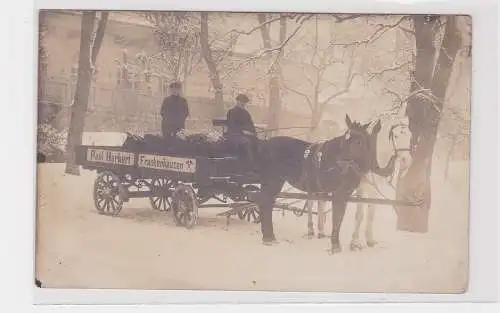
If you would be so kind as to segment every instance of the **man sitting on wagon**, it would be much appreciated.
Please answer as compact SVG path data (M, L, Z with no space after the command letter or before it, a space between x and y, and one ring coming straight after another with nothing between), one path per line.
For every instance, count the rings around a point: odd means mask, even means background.
M169 85L170 89L171 95L165 98L162 104L160 113L162 118L162 122L161 125L162 129L162 133L164 138L175 137L177 133L181 130L185 128L185 123L186 119L189 115L189 109L188 104L185 98L181 96L182 83L178 82L174 82Z
M236 98L236 105L228 111L226 120L227 126L226 137L230 144L240 152L243 150L243 154L247 156L250 161L254 160L252 149L252 144L251 137L256 137L256 130L250 113L247 111L246 106L250 101L248 97L244 94L239 94Z

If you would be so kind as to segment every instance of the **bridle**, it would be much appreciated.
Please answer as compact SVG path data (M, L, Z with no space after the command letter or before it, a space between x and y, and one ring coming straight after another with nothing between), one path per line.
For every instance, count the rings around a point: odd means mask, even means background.
M396 142L394 138L394 130L399 127L401 127L406 129L409 127L405 124L403 123L399 123L392 126L389 131L389 141L391 142L394 154L395 155L396 155L400 152L412 152L412 151L411 147L409 147L401 148L396 146Z

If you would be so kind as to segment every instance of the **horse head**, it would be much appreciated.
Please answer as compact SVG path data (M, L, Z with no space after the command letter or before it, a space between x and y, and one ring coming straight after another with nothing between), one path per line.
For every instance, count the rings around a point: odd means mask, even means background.
M389 131L389 140L392 145L394 152L394 159L398 159L399 161L392 174L391 181L395 179L395 178L399 179L400 176L404 176L409 168L412 162L411 150L412 146L412 135L410 130L407 124L403 123L399 123L392 126Z
M362 124L358 122L353 122L347 114L345 120L348 128L342 137L343 154L350 159L356 160L361 162L367 169L371 169L372 165L371 157L371 135L368 131L368 127L370 126L370 123Z
M396 124L391 127L389 131L389 141L392 145L393 150L393 154L387 165L383 169L379 166L377 158L377 140L381 127L379 119L373 128L370 136L371 154L371 159L372 165L371 170L378 175L387 177L393 174L396 166L396 161L403 154L409 155L410 151L411 138L411 134L408 127L402 123Z

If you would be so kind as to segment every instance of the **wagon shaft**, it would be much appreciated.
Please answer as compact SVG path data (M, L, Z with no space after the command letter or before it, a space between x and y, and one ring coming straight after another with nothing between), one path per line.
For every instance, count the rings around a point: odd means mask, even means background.
M347 202L363 203L389 205L414 206L419 207L421 204L417 202L413 202L387 199L373 198L349 197ZM278 194L277 198L288 199L318 200L329 201L333 201L335 197L328 195L312 195L308 196L307 194L303 193L292 193L284 192Z

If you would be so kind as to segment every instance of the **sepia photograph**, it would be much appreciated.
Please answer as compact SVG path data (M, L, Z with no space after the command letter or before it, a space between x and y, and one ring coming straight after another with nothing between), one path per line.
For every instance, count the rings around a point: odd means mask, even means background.
M35 247L35 285L40 288L316 292L461 294L469 289L470 142L472 61L472 18L468 15L250 12L38 10L37 149Z

